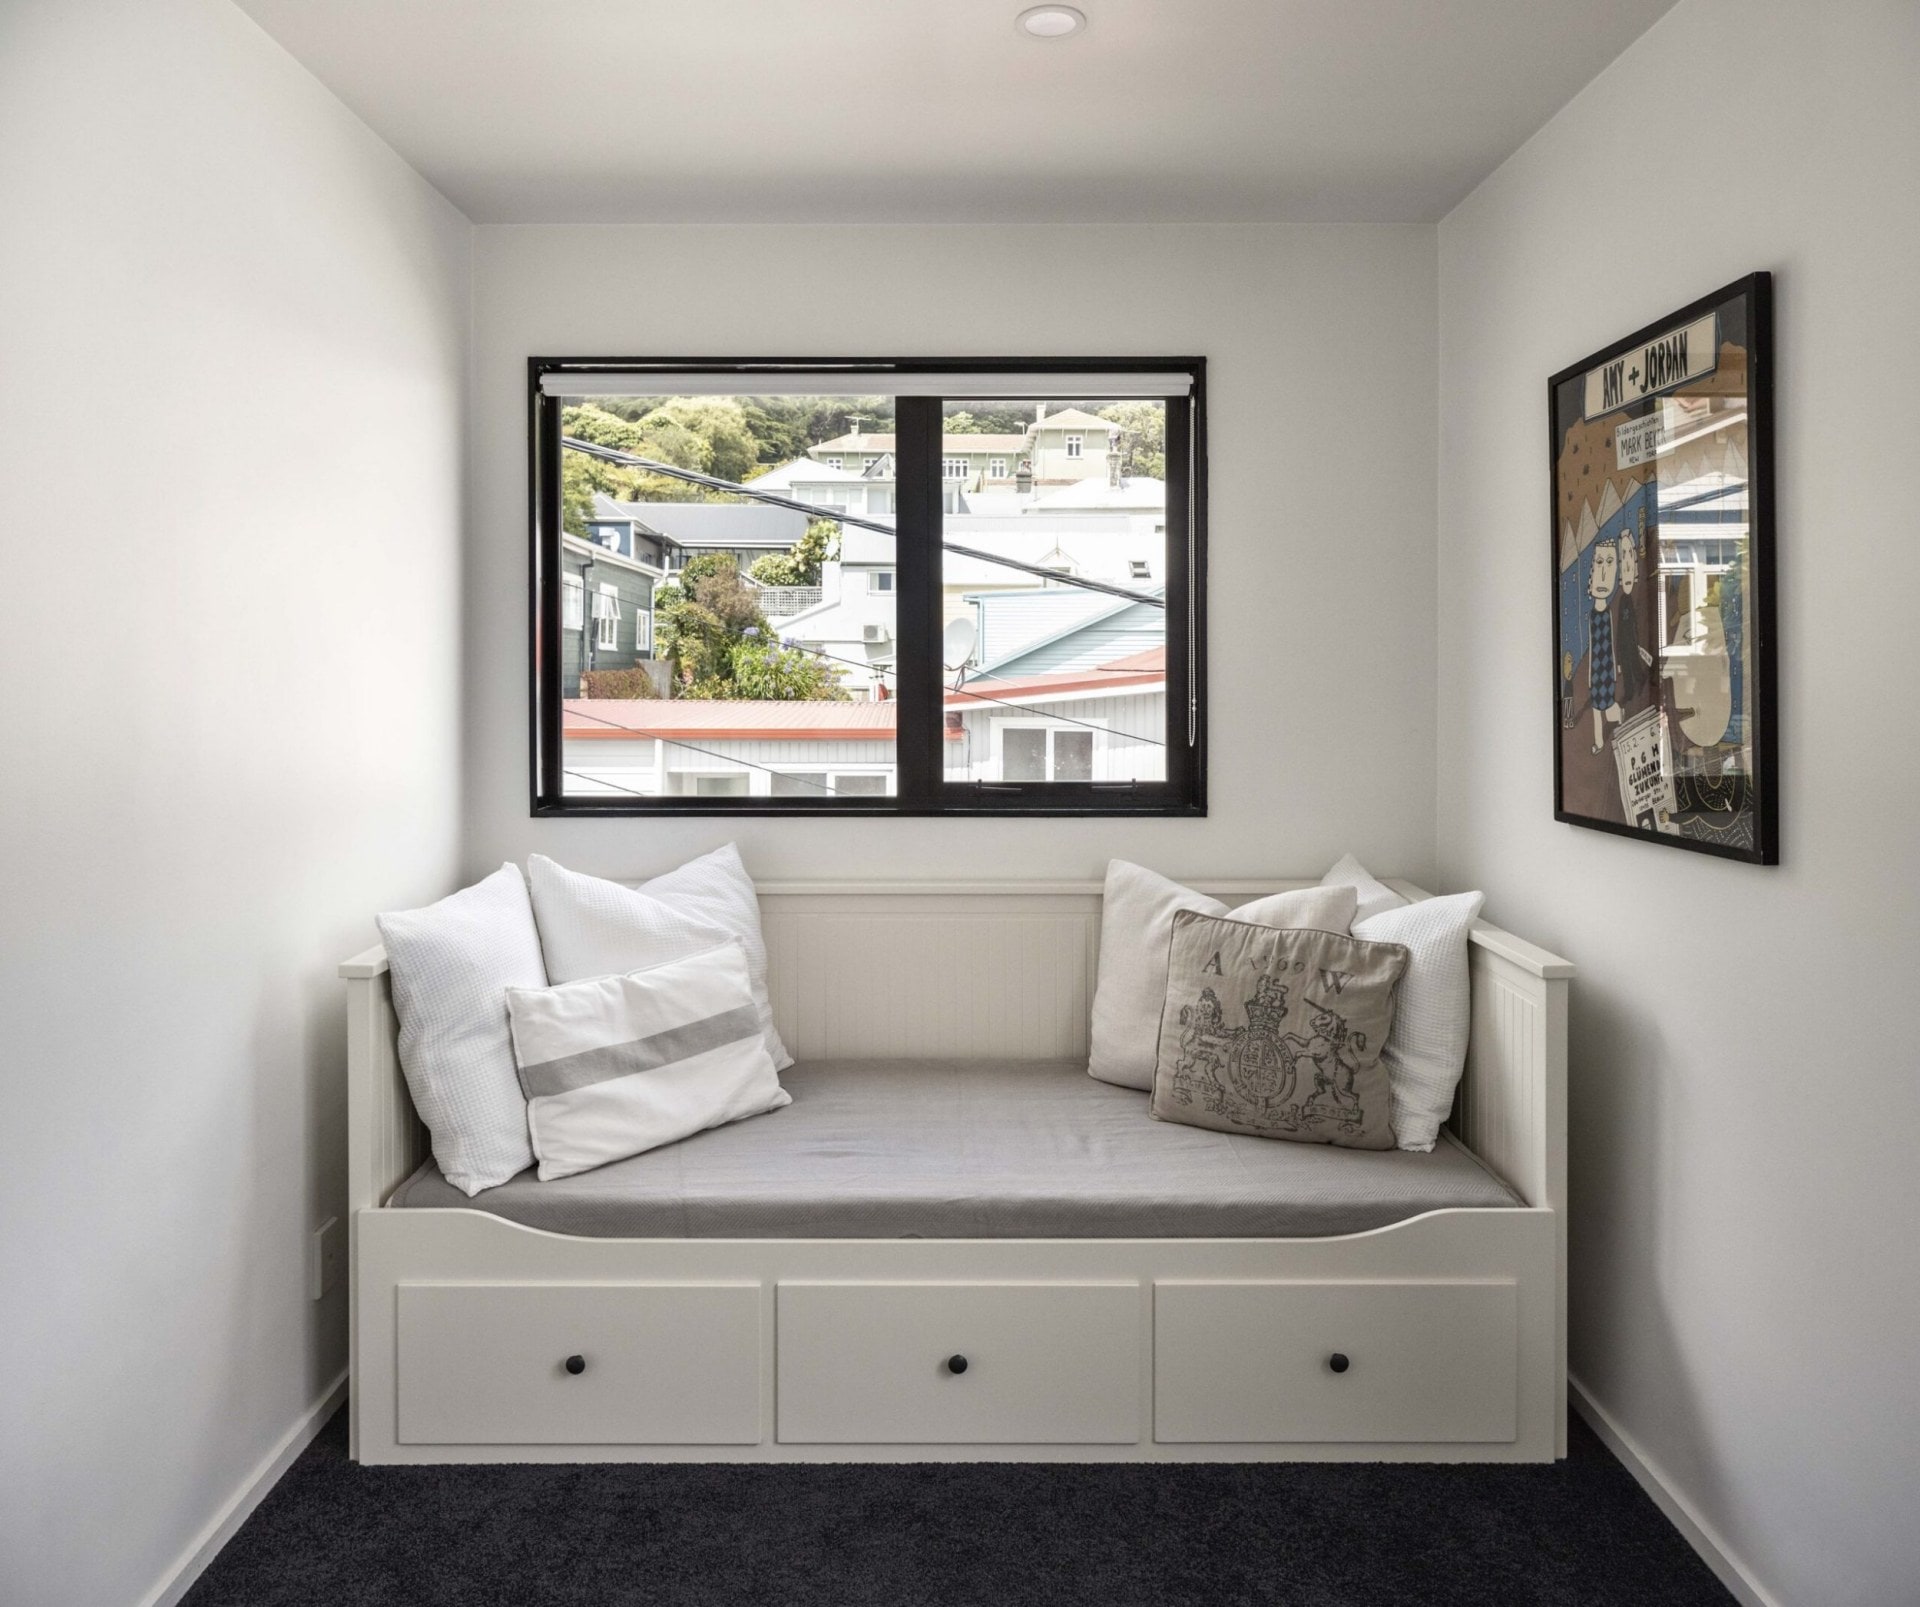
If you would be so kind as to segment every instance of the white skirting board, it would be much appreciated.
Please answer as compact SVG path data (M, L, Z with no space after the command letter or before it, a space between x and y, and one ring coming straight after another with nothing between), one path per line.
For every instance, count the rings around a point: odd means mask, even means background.
M1671 1485L1666 1476L1575 1377L1568 1376L1569 1402L1634 1478L1742 1607L1785 1607L1776 1597L1765 1589L1684 1496Z
M347 1397L348 1373L344 1369L242 1482L204 1528L141 1601L138 1607L174 1607L310 1443L315 1439Z

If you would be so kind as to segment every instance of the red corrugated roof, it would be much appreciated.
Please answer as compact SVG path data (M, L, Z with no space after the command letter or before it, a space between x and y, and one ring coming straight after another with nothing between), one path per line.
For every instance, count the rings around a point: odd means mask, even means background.
M686 740L892 740L897 727L897 702L836 701L571 699L563 703L563 733L570 740L621 740L658 734ZM1165 680L1165 648L1155 647L1088 670L1038 675L1006 680L984 677L944 696L945 707L953 711L987 707L996 701L1038 697L1050 693L1149 686Z
M746 700L732 701L617 699L573 699L564 703L563 730L568 739L616 739L660 733L680 738L792 740L889 740L896 729L895 703Z
M986 699L1034 698L1049 693L1105 689L1120 690L1165 682L1165 651L1162 647L1147 650L1086 670L1048 673L1010 679L985 676L967 682L960 692L948 692L945 701L948 708L981 707ZM968 697L967 688L973 688L980 696Z
M1101 673L1157 671L1164 674L1166 663L1166 647L1161 645L1110 662L1099 667Z

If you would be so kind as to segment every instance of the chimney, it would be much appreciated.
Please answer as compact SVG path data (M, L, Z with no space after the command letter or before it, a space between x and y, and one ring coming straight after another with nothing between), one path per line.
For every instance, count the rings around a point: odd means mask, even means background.
M1109 468L1109 484L1111 488L1117 490L1122 487L1122 476L1121 472L1122 454L1117 450L1110 450L1107 456Z
M1036 418L1036 425L1044 421L1047 415L1047 403L1043 401L1037 403L1035 408Z

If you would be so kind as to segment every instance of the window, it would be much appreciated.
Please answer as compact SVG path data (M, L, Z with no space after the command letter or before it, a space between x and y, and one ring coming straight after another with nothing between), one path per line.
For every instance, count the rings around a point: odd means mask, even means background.
M885 797L891 793L890 777L881 772L800 771L775 771L770 778L769 797L813 797L832 796Z
M1068 434L1065 438L1065 455L1070 459L1078 459L1083 456L1084 442L1084 436L1080 434Z
M959 360L847 361L809 371L778 361L709 364L533 359L533 811L545 815L751 814L1194 815L1205 813L1204 366L1199 359L1001 363L988 372ZM1110 511L1049 510L1043 539L1011 489L970 492L975 475L1005 483L1024 457L951 450L954 434L1032 439L1040 422L1068 412L1110 423L1130 469L1133 539L1117 541ZM670 628L725 629L702 645L697 680L666 685L620 676L595 700L577 696L583 603L591 600L592 650L652 656ZM591 495L620 502L681 561L649 603L644 575L605 557L579 589L580 544L592 551ZM857 433L887 437L883 478L863 495L807 474L820 441ZM665 406L675 420L715 418L710 472L702 476L616 440L648 441L647 413ZM1080 444L1108 439L1088 423L1075 431ZM780 475L759 495L752 482L771 469Z
M1096 730L1083 725L1049 725L1038 722L996 720L994 733L1000 750L999 779L1005 782L1090 782L1094 780Z
M594 599L595 639L596 649L617 649L620 614L617 590L612 584L602 583Z
M838 456L830 456L822 459L826 466L832 469L839 470L843 468L843 459Z

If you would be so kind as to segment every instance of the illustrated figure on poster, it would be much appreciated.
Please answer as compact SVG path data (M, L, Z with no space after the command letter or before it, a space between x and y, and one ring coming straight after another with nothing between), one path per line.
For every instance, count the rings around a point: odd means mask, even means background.
M1587 590L1591 603L1588 649L1589 699L1593 723L1592 753L1599 754L1606 748L1606 723L1620 721L1613 615L1611 605L1617 588L1620 563L1619 548L1613 539L1603 538L1594 542Z
M1641 572L1640 538L1623 534L1618 544L1619 580L1616 600L1610 612L1619 705L1623 708L1631 705L1648 683L1646 672L1654 663L1652 656L1641 644L1639 603L1635 595Z

